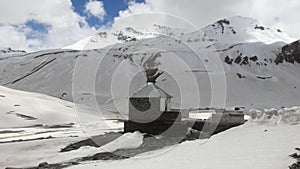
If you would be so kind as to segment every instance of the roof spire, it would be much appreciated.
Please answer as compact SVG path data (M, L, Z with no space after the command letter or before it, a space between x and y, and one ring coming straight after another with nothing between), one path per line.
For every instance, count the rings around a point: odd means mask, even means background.
M159 73L158 68L149 68L151 69L146 69L145 71L147 79L147 83L153 83L155 84L157 79L160 78L158 77L164 73L165 72L160 72Z
M143 67L145 71L147 79L147 83L154 83L152 84L156 83L156 81L160 75L164 74L163 73L162 71L159 71L158 67L160 64L160 62L156 59L162 56L161 55L160 53L153 53L155 54L151 54L151 56L143 63Z

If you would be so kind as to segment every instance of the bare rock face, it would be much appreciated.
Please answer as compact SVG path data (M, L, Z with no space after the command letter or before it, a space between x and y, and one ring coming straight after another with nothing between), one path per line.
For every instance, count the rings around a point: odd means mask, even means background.
M233 61L233 59L228 56L227 55L224 61L228 64L231 65Z
M290 168L288 169L300 169L300 154L296 153L293 154L289 156L297 160L297 162L296 162L288 167ZM300 152L300 148L296 148L294 149Z
M43 163L40 163L38 167L43 168L47 167L48 166L50 165L46 162L41 162Z
M282 52L277 55L275 62L276 64L283 63L285 61L291 63L300 63L300 40L295 42L294 42L285 46L282 48Z

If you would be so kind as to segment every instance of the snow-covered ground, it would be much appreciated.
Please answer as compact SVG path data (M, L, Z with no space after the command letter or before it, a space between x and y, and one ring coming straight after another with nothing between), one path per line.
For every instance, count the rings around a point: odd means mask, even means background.
M42 94L32 93L14 90L4 87L0 87L0 148L2 153L0 155L0 168L11 166L18 166L37 165L37 163L53 158L53 162L59 161L68 158L64 158L58 155L59 150L71 143L87 138L93 135L105 134L105 132L118 131L122 130L123 124L115 120L105 118L104 113L110 118L115 117L108 112L107 112L101 113L97 110L84 105L80 105Z
M90 147L83 147L77 150L69 152L60 153L60 150L69 144L79 141L83 140L85 137L71 138L64 137L48 140L39 140L27 142L12 143L0 144L1 151L6 152L0 154L0 158L1 162L0 164L0 168L11 167L25 167L36 166L41 163L45 161L49 163L58 163L76 159L77 158L84 157L98 153L105 152L112 152L121 149L127 149L138 148L143 142L143 134L137 132L133 133L127 133L123 135L115 140L103 146L98 148Z
M269 123L259 124L252 122L246 123L246 124L229 130L214 136L208 140L200 140L185 142L179 145L170 147L160 150L142 154L130 159L118 161L100 161L85 163L77 166L67 167L72 169L95 168L105 168L113 169L130 168L134 169L139 168L151 169L154 168L158 169L167 168L181 169L186 168L205 169L209 168L240 169L240 168L247 169L272 169L277 168L279 169L286 168L296 161L288 156L293 153L295 148L300 146L300 137L299 133L300 129L299 120L297 125L291 125L282 123L275 125ZM300 111L298 108L298 118Z
M230 169L241 168L249 169L256 168L263 169L286 168L295 161L288 156L293 153L295 148L300 146L300 135L298 134L300 130L300 107L292 107L278 110L273 108L264 110L252 109L247 114L252 117L245 125L234 128L213 136L207 140L198 140L186 142L173 146L166 147L166 148L141 154L132 158L118 161L90 161L68 167L69 168L108 168L112 169L119 168L172 168L181 169L186 167L199 169L212 168L226 168ZM143 134L138 132L130 133L125 134L113 141L98 148L90 147L81 147L80 149L64 153L60 153L61 149L70 144L87 138L92 135L97 135L112 131L121 131L123 124L113 120L97 119L89 109L82 109L90 112L92 120L87 117L86 122L79 122L64 113L75 113L71 111L61 112L68 109L64 106L75 106L72 103L40 94L17 91L3 87L1 87L0 94L6 97L1 97L0 103L6 103L0 105L1 110L11 110L38 118L35 120L24 119L1 111L1 123L10 120L11 125L3 125L0 130L0 148L3 153L0 154L0 168L11 167L25 167L36 166L42 162L55 163L59 163L78 158L92 155L103 152L113 152L120 149L127 149L138 148L143 142ZM52 121L52 118L43 118L53 113L61 113L61 120ZM65 123L68 119L75 124L69 126ZM43 126L28 126L36 124L43 124ZM54 124L63 126L58 126L51 128ZM15 104L19 104L16 109ZM5 116L13 116L8 118Z

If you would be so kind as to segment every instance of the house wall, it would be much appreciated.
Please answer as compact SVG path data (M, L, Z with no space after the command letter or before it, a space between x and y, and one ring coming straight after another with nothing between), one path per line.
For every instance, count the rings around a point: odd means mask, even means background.
M143 123L148 123L154 121L158 118L159 118L162 112L160 109L161 107L161 102L160 98L130 98L129 105L129 120L134 122Z
M167 106L166 107L167 104L166 99L164 98L160 98L160 111L162 112L167 110L167 107L166 109Z
M244 122L244 114L238 114L222 113L217 113L212 115L212 122L215 123L227 124L242 123Z

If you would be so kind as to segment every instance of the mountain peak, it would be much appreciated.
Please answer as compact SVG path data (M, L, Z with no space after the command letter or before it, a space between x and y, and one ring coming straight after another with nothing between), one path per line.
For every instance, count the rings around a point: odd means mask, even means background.
M103 30L99 31L93 35L79 41L73 44L63 48L64 49L74 49L78 50L91 49L97 49L102 48L107 46L130 41L137 41L137 40L153 38L164 35L169 36L177 36L179 35L184 31L178 28L173 28L161 25L155 24L151 27L147 28L136 28L131 26L127 26L120 29L110 28L112 29L108 30L103 31Z
M257 20L252 18L240 16L228 17L230 18L221 19L203 28L202 30L211 41L222 43L233 43L256 42L260 42L268 44L274 43L280 41L287 43L290 43L296 39L292 38L287 34L278 29L270 27L266 25L261 23Z

